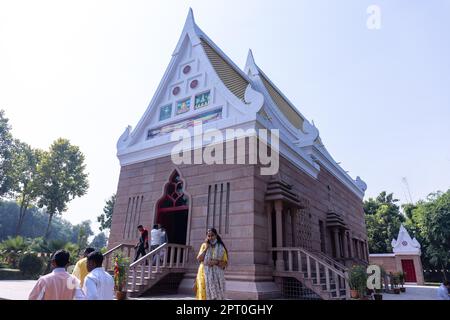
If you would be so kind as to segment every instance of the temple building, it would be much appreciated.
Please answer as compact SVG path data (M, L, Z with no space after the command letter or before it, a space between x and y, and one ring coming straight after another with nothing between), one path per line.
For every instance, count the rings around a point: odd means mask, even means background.
M169 245L165 249L166 257L160 266L147 267L141 262L131 266L129 295L140 295L173 274L179 275L178 292L192 292L192 286L198 267L196 256L208 228L215 226L229 250L229 265L226 271L226 295L232 299L256 299L309 296L324 299L345 299L348 295L348 284L345 269L355 263L367 264L368 260L367 236L362 201L367 186L359 177L351 178L329 154L316 127L284 95L256 63L250 50L244 69L239 68L225 54L196 24L191 9L172 57L170 63L147 109L134 129L128 127L117 142L117 154L121 167L109 241L110 254L120 249L132 256L139 234L136 227L141 224L150 230L154 224L161 224L167 231ZM225 163L174 163L172 155L180 141L173 141L173 134L180 130L193 136L193 156L207 149L207 140L197 138L196 129L200 124L204 131L215 129L225 134L226 130L235 129L239 132L256 132L252 135L236 134L236 143L229 144L224 140L215 140L216 145L223 145L226 152L222 156ZM264 149L264 144L253 150L249 144L256 139L268 146L270 155L279 154L278 170L272 174L263 174L267 163L246 161L254 156L254 152ZM279 130L277 142L275 132L266 138L259 135L260 129ZM239 153L238 143L243 140L247 147L244 154Z

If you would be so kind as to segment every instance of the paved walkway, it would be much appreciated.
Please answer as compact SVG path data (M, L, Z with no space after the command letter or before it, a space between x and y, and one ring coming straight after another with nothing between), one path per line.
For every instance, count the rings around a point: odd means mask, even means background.
M0 280L0 300L27 300L29 294L34 286L36 282L35 280ZM131 299L129 300L194 300L196 297L192 296L180 294L176 294L174 295L164 295L148 297L143 297Z
M27 300L29 294L34 286L36 282L35 280L0 280L0 299L15 300Z
M421 286L405 285L406 291L405 293L395 294L389 294L383 293L383 300L436 300L437 292L438 287L426 286Z
M32 280L2 280L0 283L0 299L15 300L27 300L28 296L36 281ZM394 294L383 294L383 300L436 300L436 295L437 287L423 286L417 286L405 285L407 291L398 295ZM164 295L158 296L137 298L137 300L191 300L195 299L193 296L176 294L178 295Z

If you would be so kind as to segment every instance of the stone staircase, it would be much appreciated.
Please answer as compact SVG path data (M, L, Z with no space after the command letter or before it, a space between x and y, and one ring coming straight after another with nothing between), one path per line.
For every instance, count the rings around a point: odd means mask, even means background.
M183 245L166 243L157 248L135 262L131 263L128 272L128 278L126 290L129 297L138 297L154 286L168 275L176 273L179 274L185 272L185 265L187 261L190 247ZM104 254L104 265L105 269L112 273L114 266L114 257L120 252L124 257L133 258L135 250L133 245L121 244L114 248Z
M324 300L343 300L350 299L350 290L348 280L347 268L339 263L328 257L323 257L308 251L302 248L273 248L272 251L276 253L276 269L274 272L274 277L287 278L292 278L296 279L304 286L312 291Z

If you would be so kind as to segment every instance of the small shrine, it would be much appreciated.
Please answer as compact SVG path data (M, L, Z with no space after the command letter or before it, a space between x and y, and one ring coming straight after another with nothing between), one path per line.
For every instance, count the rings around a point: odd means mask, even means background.
M405 273L405 283L424 284L423 270L420 255L421 257L421 247L419 243L416 239L411 237L405 227L401 224L397 238L398 239L393 239L391 243L393 249L393 253L377 254L369 254L369 260L370 264L374 264L382 266L387 273L394 273L402 271Z

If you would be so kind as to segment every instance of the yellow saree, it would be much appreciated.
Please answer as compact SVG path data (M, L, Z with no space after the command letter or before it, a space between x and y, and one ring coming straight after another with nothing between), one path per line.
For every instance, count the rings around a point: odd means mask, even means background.
M218 266L209 267L205 266L204 261L200 263L196 279L196 300L207 300L211 294L207 295L207 285L209 289L208 292L220 290L222 289L217 289L217 285L210 280L210 283L206 280L205 269L208 269L208 273L214 270L218 270L222 281L218 282L224 282L223 270ZM214 257L214 251L212 251L213 255L211 258L222 260L226 265L228 262L228 258L226 250L218 250L221 252L220 257ZM204 242L200 249L198 254L197 259L207 250L207 246ZM209 255L205 255L205 260L209 259ZM219 296L223 295L223 292L218 294Z

